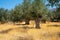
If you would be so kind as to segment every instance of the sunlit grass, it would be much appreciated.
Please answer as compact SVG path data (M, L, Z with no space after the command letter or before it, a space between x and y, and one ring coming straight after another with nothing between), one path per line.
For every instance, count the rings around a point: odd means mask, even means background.
M35 22L34 21L30 21L30 25L15 25L12 23L7 24L9 23L6 24L0 24L0 40L60 40L60 23L56 22L52 22L42 23L40 24L41 28L42 29L38 29L34 28L35 26ZM57 26L57 27L56 28L56 26ZM11 29L11 30L10 31L10 29Z

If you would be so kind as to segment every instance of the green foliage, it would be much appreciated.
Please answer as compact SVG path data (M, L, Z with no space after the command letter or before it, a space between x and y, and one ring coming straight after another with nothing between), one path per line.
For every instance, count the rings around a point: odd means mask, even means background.
M0 22L7 22L8 18L7 20L8 16L8 10L7 9L5 10L4 8L0 8Z
M22 3L23 7L22 5L23 15L21 16L25 19L30 19L31 17L30 12L31 8L30 10L31 6L31 0L24 0L23 5Z
M56 7L55 10L48 14L48 16L51 22L52 21L60 21L60 0L48 0L49 3L48 4L53 7L55 6Z
M60 21L60 12L59 12L54 11L48 14L49 21L56 22Z
M22 13L21 6L19 5L17 6L16 6L14 10L11 11L10 17L11 21L16 22L20 21L21 17L22 17Z
M60 21L60 2L59 4L60 0L47 0L48 1L50 6L56 6L56 9L53 11L52 12L50 11L49 10L45 4L45 2L46 0L37 0L39 1L35 0L23 0L23 3L15 6L15 8L11 10L3 9L5 8L0 8L0 22L5 22L10 21L17 22L21 20L27 21L26 20L29 22L28 20L32 20L33 18L33 20L41 18L41 21L45 21L47 20L50 21L48 20L53 21Z
M37 0L39 1L35 0L32 2L32 9L31 7L32 11L31 9L31 14L33 18L40 18L41 17L43 12L45 8L44 0Z
M47 15L45 15L41 18L41 22L46 23L47 20L48 22L47 18L48 19Z
M49 6L50 4L53 8L53 6L57 6L58 3L59 5L60 0L46 0L49 2Z

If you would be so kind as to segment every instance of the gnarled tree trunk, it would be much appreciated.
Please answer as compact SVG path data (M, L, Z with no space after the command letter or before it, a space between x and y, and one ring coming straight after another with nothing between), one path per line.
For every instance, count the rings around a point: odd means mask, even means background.
M29 25L29 21L31 21L27 19L26 21L25 19L25 24L28 25Z
M36 25L35 28L38 28L39 30L40 26L40 19L38 18L36 19L35 20Z

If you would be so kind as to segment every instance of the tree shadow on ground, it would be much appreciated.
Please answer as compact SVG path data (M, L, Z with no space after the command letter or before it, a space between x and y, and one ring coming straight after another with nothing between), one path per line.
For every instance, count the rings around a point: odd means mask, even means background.
M57 33L58 37L60 37L60 32Z
M7 33L13 29L8 29L0 31L0 34L4 34Z
M18 28L29 29L36 29L33 27L23 26L25 27L20 27Z
M22 25L23 26L18 28L29 29L36 29L34 27L30 27L26 25L28 24L14 24L18 26Z
M49 27L60 27L60 25L55 24L53 25L46 25Z
M14 24L17 25L27 25L25 24Z

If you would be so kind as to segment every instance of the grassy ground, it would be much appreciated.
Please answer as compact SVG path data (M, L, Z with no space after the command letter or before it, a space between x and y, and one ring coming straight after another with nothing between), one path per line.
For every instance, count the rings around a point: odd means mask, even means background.
M15 25L11 23L1 24L0 25L0 40L60 40L60 23L56 22L48 22L44 24L44 23L39 24L41 25L41 29L37 29L33 28L35 27L35 24L33 20L32 22L31 20L30 25Z

